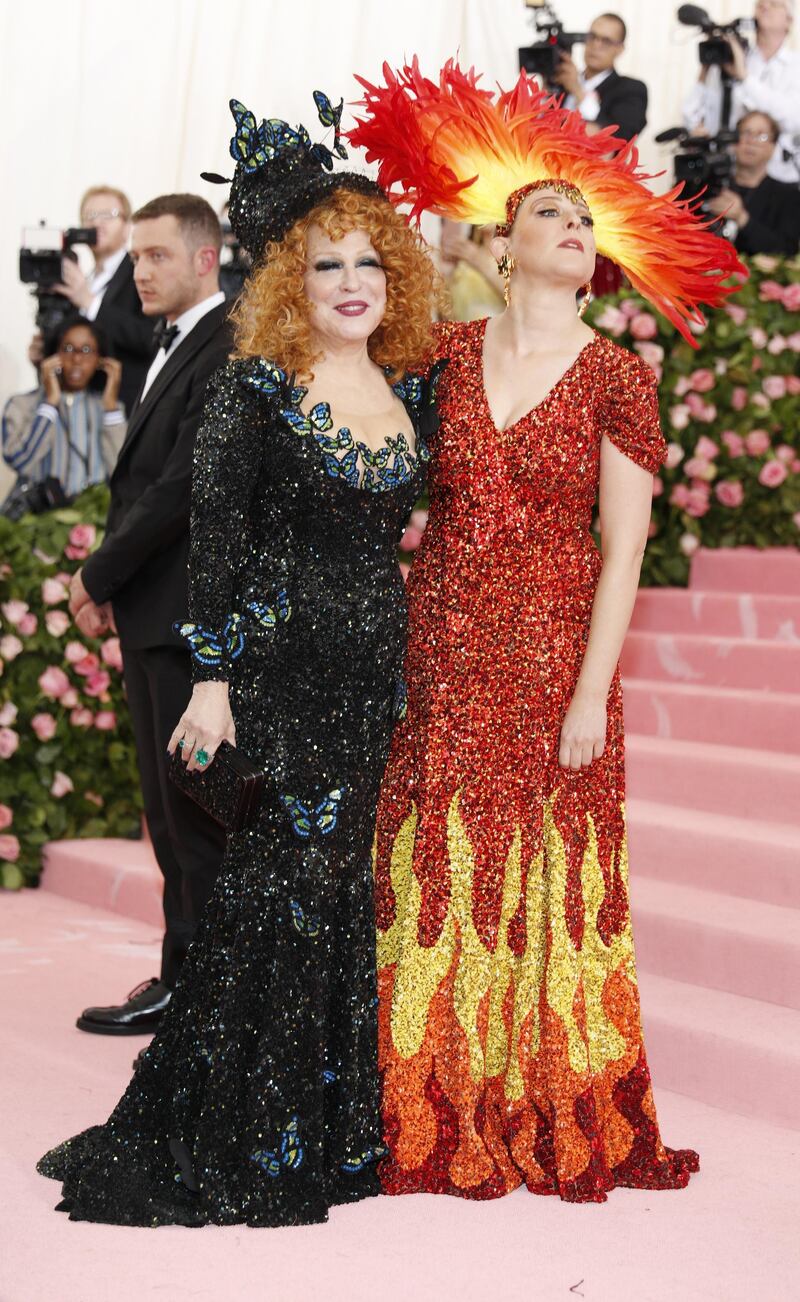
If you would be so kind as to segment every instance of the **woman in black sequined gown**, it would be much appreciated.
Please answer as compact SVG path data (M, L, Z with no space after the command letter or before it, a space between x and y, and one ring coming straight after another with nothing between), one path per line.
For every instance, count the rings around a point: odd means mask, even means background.
M133 1225L236 1223L264 1226L322 1222L330 1206L380 1192L374 1163L382 1155L377 1073L375 943L371 858L376 803L394 721L404 711L402 664L406 626L405 595L395 549L423 483L426 429L436 417L429 388L408 372L391 390L381 377L371 336L369 367L385 389L384 444L358 442L324 401L313 404L284 367L256 355L239 357L213 378L197 448L191 538L191 624L183 627L193 646L197 682L227 687L237 747L267 770L268 789L256 824L230 839L221 876L160 1028L110 1119L47 1153L38 1169L63 1182L63 1207L73 1218ZM386 321L393 316L392 338L421 342L431 315L426 297L412 308L398 287L408 266L431 297L433 282L424 253L372 184L359 177L349 190L340 185L311 215L332 234L325 247L356 250L370 240L381 261L343 270L358 283L349 298L370 297L357 286L386 279ZM191 727L192 706L181 723L190 754L204 746L210 731ZM238 342L253 340L254 293L242 311ZM339 313L355 338L358 312ZM322 357L314 375L330 374L330 362Z

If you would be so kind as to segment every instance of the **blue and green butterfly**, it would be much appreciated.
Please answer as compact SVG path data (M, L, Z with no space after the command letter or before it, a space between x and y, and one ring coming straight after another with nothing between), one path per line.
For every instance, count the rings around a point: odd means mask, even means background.
M262 627L269 630L273 630L279 622L288 622L292 614L292 610L286 590L282 589L276 593L273 604L253 601L246 603L246 610L253 615L257 623Z
M376 1145L363 1151L360 1155L346 1158L340 1165L340 1169L347 1173L358 1173L367 1166L382 1159L389 1151L384 1145Z
M298 933L310 939L316 939L321 929L321 918L317 915L307 914L298 901L293 899L289 901L293 924Z
M281 1133L280 1144L278 1150L257 1150L250 1155L250 1159L266 1174L272 1178L278 1178L283 1168L297 1171L303 1164L305 1156L305 1150L299 1135L299 1119L295 1114Z
M331 429L333 425L329 404L325 402L318 402L306 416L296 405L281 410L281 415L293 431L299 435L307 436L313 431L324 433Z
M237 660L245 648L245 634L241 627L241 617L237 612L229 616L221 633L217 633L199 624L191 623L174 623L173 630L189 642L192 656L199 664L212 667L220 666L225 660Z
M316 830L323 836L332 833L337 825L340 803L347 790L344 786L326 793L320 801L314 806L305 803L295 796L288 794L280 794L280 801L290 818L293 830L301 839L308 839Z

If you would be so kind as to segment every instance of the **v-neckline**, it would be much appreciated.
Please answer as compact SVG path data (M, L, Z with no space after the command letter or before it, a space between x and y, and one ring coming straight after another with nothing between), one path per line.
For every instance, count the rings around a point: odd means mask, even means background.
M493 415L487 392L485 377L485 339L489 318L484 318L481 324L481 330L477 342L478 347L480 382L482 399L494 432L499 435L508 433L523 421L540 411L550 400L576 368L586 352L595 345L599 337L597 332L593 332L592 338L585 343L572 362L540 400L511 423L502 428L498 426Z

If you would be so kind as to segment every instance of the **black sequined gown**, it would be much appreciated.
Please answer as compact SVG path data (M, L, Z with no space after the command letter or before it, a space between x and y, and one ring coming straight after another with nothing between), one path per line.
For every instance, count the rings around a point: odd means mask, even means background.
M424 478L426 426L435 422L432 387L411 376L395 387L415 425L416 449L398 435L376 455L333 427L325 403L303 416L300 391L273 365L254 359L229 363L212 381L206 416L197 444L192 524L192 624L184 625L199 679L229 679L237 746L268 771L268 791L256 825L230 839L223 869L162 1024L109 1120L56 1147L41 1160L39 1170L63 1182L63 1208L75 1219L136 1225L230 1223L270 1226L323 1221L331 1204L354 1201L380 1191L374 1164L382 1154L377 1075L375 941L371 856L376 803L394 720L404 712L402 665L406 626L404 587L397 563L396 546Z

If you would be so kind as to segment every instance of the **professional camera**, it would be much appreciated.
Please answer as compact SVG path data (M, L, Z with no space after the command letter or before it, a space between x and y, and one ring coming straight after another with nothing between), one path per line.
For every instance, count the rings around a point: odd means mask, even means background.
M57 478L51 476L40 482L19 478L0 507L0 514L12 521L17 521L27 514L38 514L68 505L71 499L67 496L61 483Z
M36 326L45 336L54 332L64 318L74 310L69 301L62 295L53 292L53 286L62 282L62 263L65 257L77 261L73 246L80 245L94 246L98 237L95 227L75 227L62 231L40 222L39 226L25 228L19 256L19 275L21 282L33 286L32 292L37 301Z
M748 44L744 34L751 27L751 20L743 19L736 19L725 25L715 23L704 9L696 5L684 4L679 7L677 14L678 22L683 25L701 28L705 38L699 45L699 55L701 66L708 67L716 65L721 67L731 62L733 58L733 51L728 38L732 35L736 36L746 51Z
M566 32L558 18L552 5L535 0L526 0L527 7L536 11L533 20L538 39L531 45L518 50L520 69L531 75L540 76L547 90L561 90L555 79L556 69L563 54L570 54L575 44L585 43L587 34Z
M674 157L674 173L676 183L683 182L682 199L695 199L702 193L704 201L715 197L732 183L736 163L731 147L737 140L737 131L720 131L715 137L693 136L684 127L664 130L655 137L656 143L679 142L680 150Z

